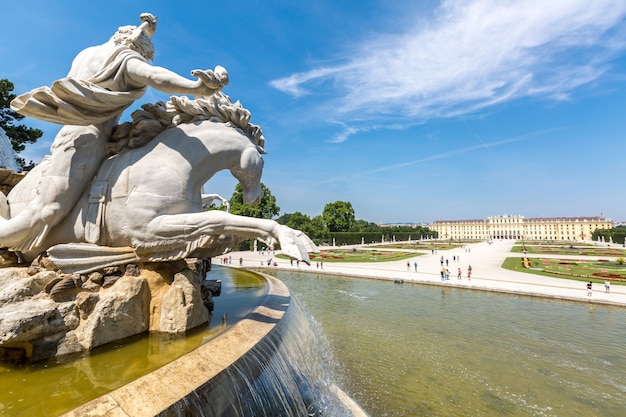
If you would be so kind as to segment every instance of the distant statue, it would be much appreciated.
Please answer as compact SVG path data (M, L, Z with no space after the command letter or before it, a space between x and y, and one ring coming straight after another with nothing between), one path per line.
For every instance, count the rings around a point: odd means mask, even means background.
M164 261L193 257L212 257L228 251L244 238L258 238L272 245L278 242L286 255L309 263L308 252L317 250L312 241L302 233L269 220L236 216L224 211L203 209L212 199L227 201L218 195L202 195L202 185L218 171L228 168L244 188L244 203L258 203L262 195L260 180L263 166L264 140L259 127L249 123L250 113L219 91L229 82L226 71L219 66L213 71L193 71L198 81L191 81L163 68L149 65L153 53L150 38L156 28L156 17L144 13L140 27L123 27L105 44L84 50L75 59L68 77L55 82L51 88L43 87L16 98L11 106L22 114L65 125L56 137L49 155L15 187L4 201L0 195L0 213L8 213L0 222L0 246L19 252L28 260L47 250L54 262L66 272L83 272L134 261ZM169 102L143 106L143 110L133 112L133 122L117 125L121 113L145 92L147 85L168 93L196 95L196 100L174 96Z
M65 125L58 133L51 147L51 152L35 170L35 177L45 177L44 181L34 183L32 178L28 181L33 193L27 197L28 204L20 206L19 212L10 208L11 218L0 220L0 246L28 252L41 244L50 230L68 214L106 156L106 146L123 111L141 97L149 86L170 94L187 94L199 96L208 96L222 89L228 82L226 70L218 66L215 71L192 71L199 80L190 80L161 67L149 65L148 61L153 59L154 49L150 38L156 30L156 16L142 13L140 27L128 26L120 27L107 43L85 49L76 56L67 77L54 82L51 87L41 87L15 98L11 104L12 109L24 115L51 122ZM6 212L6 200L0 195L0 208L0 212Z
M10 139L6 135L3 129L0 126L0 169L4 168L17 172L19 169L16 159L16 154L12 147Z

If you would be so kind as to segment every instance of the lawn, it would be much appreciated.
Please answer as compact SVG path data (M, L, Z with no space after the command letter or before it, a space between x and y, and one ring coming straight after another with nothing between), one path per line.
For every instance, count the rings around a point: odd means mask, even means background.
M336 249L332 250L320 250L320 254L311 254L311 261L316 262L320 261L329 262L382 262L406 259L421 255L421 254L413 252L390 251L386 251L358 249Z
M384 244L372 246L370 247L377 248L398 249L427 250L425 251L437 250L446 250L458 248L463 246L463 244L455 243L416 243L406 243L402 243Z
M616 261L600 260L596 259L580 260L545 258L529 258L531 262L531 268L524 268L522 265L522 258L510 257L505 259L502 268L514 271L529 273L546 276L584 281L603 282L607 279L616 284L621 285L626 285L626 265L619 265Z
M524 244L526 245L513 246L511 251L515 253L522 253L524 248L527 254L540 254L563 255L601 256L613 256L615 257L626 256L626 250L619 248L610 248L585 245L533 245Z

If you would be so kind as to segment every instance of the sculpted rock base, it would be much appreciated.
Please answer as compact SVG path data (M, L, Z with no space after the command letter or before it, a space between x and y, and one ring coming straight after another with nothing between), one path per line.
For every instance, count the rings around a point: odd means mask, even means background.
M88 350L121 339L148 331L172 333L183 333L208 321L210 314L208 307L212 302L212 295L202 284L206 272L201 263L191 264L185 261L143 264L109 268L86 275L65 274L52 270L54 266L44 257L29 267L11 267L0 270L0 359L18 362L42 360L56 356Z

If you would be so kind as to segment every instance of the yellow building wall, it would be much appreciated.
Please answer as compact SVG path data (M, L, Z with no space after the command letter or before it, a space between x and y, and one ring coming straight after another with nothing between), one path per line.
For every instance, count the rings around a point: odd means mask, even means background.
M595 217L561 218L525 218L521 216L512 216L504 215L491 217L484 220L447 220L437 221L430 224L430 229L438 232L440 239L515 239L538 240L563 240L567 241L590 240L593 233L596 229L611 229L612 221L601 216Z

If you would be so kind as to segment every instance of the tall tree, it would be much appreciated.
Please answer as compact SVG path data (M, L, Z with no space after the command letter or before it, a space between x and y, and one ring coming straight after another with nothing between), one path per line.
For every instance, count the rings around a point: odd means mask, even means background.
M349 231L355 219L355 212L350 202L336 201L325 205L322 215L327 227L330 232L345 232Z
M379 232L381 228L380 227L380 226L374 223L364 220L358 219L353 221L353 223L350 230L352 232Z
M316 230L311 218L307 215L300 212L296 212L291 214L289 220L286 224L290 228L302 231L308 236L312 238L320 232Z
M230 205L230 213L237 215L266 219L270 219L279 214L280 210L276 203L276 199L271 193L269 189L262 183L261 184L263 195L259 204L257 205L249 205L243 203L243 187L238 182L229 201ZM239 244L239 250L253 250L253 240L245 240Z
M230 205L230 213L240 215L257 218L270 219L279 214L280 208L276 203L276 198L271 193L269 189L261 182L261 187L263 192L263 196L260 203L257 205L249 205L243 203L243 189L241 184L237 183L235 190L229 201Z
M309 216L298 211L290 215L286 225L291 228L301 230L303 226L304 226L311 221Z
M26 116L21 115L10 108L10 102L17 96L12 93L15 85L7 79L0 79L0 127L5 131L7 136L10 140L14 151L18 153L24 150L26 144L35 142L44 134L41 130L27 127L21 124L15 124ZM21 171L28 171L35 166L33 161L26 162L24 158L17 156L16 161Z
M275 220L280 224L285 225L293 229L299 230L305 233L307 236L315 241L324 237L328 231L321 215L316 216L312 218L309 216L300 212L296 212L292 213L285 213Z

